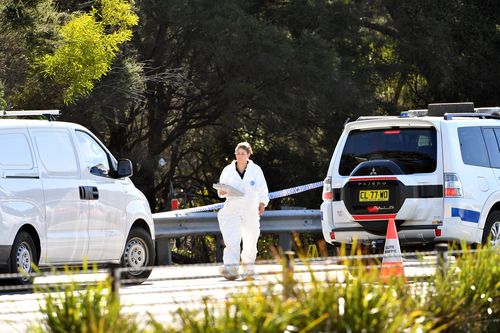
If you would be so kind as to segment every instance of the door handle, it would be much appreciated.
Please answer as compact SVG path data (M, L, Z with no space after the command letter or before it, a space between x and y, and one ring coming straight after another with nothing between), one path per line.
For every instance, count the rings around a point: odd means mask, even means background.
M98 200L99 198L99 192L97 187L92 187L91 198L91 200Z
M85 200L98 200L99 198L99 194L98 189L97 187L89 186L81 186L79 187L80 199Z

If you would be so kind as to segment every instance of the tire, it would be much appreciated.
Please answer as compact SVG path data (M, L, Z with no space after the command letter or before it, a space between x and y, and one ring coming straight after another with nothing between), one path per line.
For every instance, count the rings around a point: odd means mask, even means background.
M135 227L130 230L122 257L121 266L125 268L129 268L129 270L122 273L122 278L133 280L132 283L140 284L146 280L151 273L151 269L141 269L147 266L150 267L154 265L155 259L155 252L153 242L149 233L142 228Z
M485 224L483 232L482 243L485 244L489 243L492 247L500 247L500 211L494 211L489 214Z
M33 265L38 265L38 256L37 249L33 240L33 239L29 233L25 231L20 231L15 238L12 248L10 258L10 273L24 273L28 274L34 272ZM34 277L26 276L25 276L11 280L12 284L23 285L29 285L33 283Z

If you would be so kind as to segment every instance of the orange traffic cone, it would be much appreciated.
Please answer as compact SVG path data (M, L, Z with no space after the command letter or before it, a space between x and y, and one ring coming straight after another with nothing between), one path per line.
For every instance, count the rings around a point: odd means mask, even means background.
M384 250L384 256L381 269L380 276L382 279L387 280L392 277L404 277L404 269L399 241L397 233L394 219L389 219L387 229L386 240Z

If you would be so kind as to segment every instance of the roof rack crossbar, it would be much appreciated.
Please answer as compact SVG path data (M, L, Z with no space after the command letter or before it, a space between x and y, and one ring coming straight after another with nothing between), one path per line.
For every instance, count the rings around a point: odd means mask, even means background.
M0 110L0 117L9 117L30 116L44 116L48 119L47 120L51 121L55 120L55 116L61 115L60 114L60 110Z
M444 120L451 120L455 117L474 117L482 119L500 119L500 114L484 113L446 113L444 116Z

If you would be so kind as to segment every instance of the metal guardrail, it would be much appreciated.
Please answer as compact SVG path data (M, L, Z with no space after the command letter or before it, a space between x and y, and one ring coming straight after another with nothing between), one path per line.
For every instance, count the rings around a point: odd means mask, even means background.
M157 260L159 265L168 265L172 264L171 248L172 249L171 239L191 235L215 235L217 240L217 251L216 256L218 261L221 261L222 255L222 240L218 223L216 212L204 212L185 215L172 216L172 214L165 214L161 213L153 214L153 218L155 225L155 231L157 254ZM321 215L320 210L278 210L274 211L266 211L260 219L260 228L262 234L277 233L279 237L279 245L284 251L291 250L293 232L302 233L312 233L321 232Z

